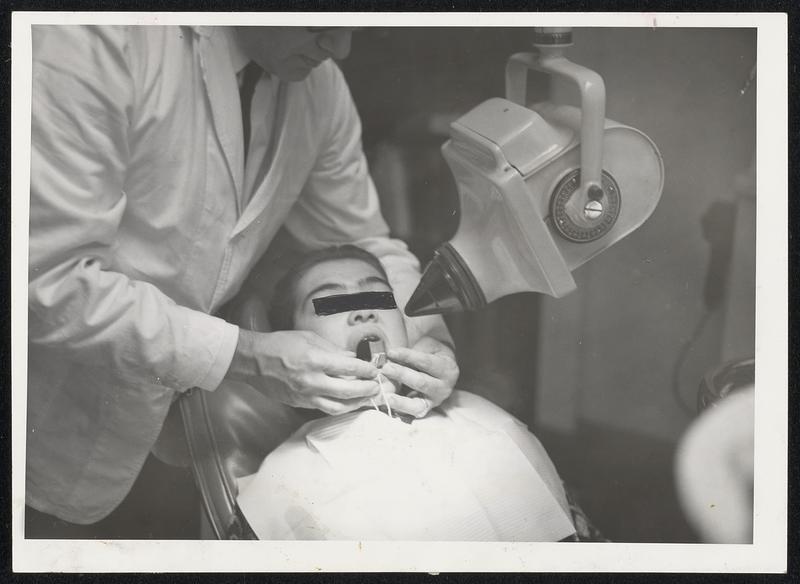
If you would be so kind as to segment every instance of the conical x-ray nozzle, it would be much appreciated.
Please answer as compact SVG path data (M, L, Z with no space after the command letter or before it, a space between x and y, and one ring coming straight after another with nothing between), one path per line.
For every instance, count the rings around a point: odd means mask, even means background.
M461 257L450 244L446 243L440 247L427 267L418 286L405 307L405 312L409 317L473 310L486 306L486 300L479 285Z

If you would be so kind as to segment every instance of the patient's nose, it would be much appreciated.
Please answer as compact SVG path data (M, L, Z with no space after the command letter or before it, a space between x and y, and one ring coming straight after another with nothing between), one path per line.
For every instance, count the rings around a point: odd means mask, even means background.
M377 313L373 310L357 310L349 313L348 319L348 323L351 325L361 324L369 322L377 322Z

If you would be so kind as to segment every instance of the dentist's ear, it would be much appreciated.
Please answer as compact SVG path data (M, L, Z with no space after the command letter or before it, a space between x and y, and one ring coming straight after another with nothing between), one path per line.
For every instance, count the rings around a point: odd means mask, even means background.
M339 60L344 59L349 55L351 47L352 30L348 29L333 29L319 34L315 42L319 48L329 54L334 59Z

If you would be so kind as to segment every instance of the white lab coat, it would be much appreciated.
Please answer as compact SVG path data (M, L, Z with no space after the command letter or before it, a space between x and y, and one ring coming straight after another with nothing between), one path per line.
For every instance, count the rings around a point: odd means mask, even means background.
M29 267L29 365L26 500L29 505L72 522L91 523L104 517L124 498L157 437L174 394L195 386L214 391L229 366L238 338L238 328L210 315L232 297L282 224L305 245L316 248L354 240L379 256L386 266L400 303L404 303L418 280L418 264L402 242L389 239L361 148L359 120L340 70L331 61L319 66L304 82L280 84L275 118L271 121L276 138L273 158L248 162L259 165L258 180L245 182L240 101L226 33L216 27L33 27L33 108ZM409 324L412 337L443 326L441 320L415 320Z

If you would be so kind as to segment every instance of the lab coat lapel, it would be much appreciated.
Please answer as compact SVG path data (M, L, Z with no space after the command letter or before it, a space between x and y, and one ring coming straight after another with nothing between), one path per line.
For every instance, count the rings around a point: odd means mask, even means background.
M212 113L215 131L221 145L235 190L232 194L236 199L238 214L242 214L241 203L243 196L244 154L241 109L235 73L232 67L226 46L222 46L226 41L222 34L211 34L198 36L200 60L205 85Z
M281 196L281 184L284 178L291 173L289 167L294 165L297 161L292 161L293 154L295 158L299 155L297 151L290 143L289 136L304 135L298 126L302 123L301 108L291 97L291 84L281 82L278 91L277 97L276 118L272 128L271 144L263 161L251 199L234 230L234 236L242 231L248 226Z

